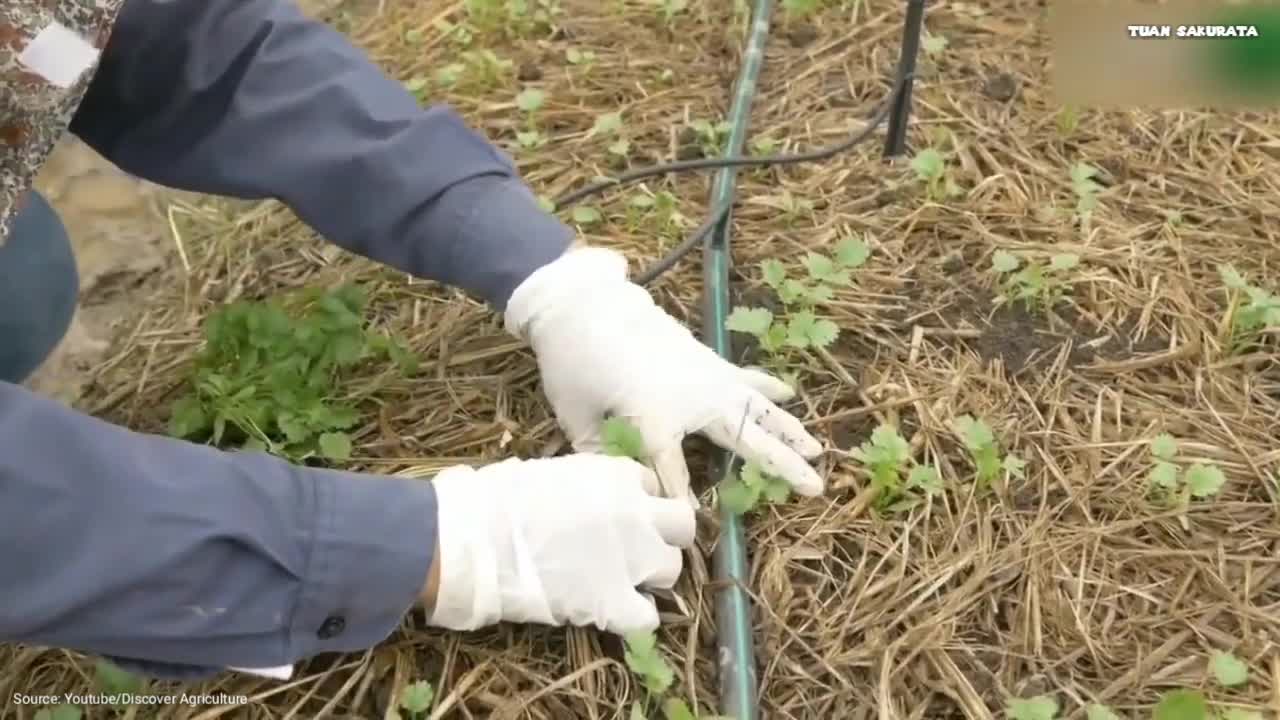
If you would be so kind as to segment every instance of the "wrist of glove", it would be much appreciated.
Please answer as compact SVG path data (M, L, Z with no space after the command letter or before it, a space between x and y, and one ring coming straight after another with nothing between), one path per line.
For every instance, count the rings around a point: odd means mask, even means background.
M659 307L645 289L628 280L626 258L613 250L590 247L571 251L531 275L512 295L504 317L508 332L530 343L538 360L544 390L566 435L578 452L599 452L602 448L601 428L608 414L626 418L638 427L666 494L695 503L680 441L688 434L701 433L720 446L759 463L803 495L820 495L825 484L808 462L823 450L798 420L774 404L794 397L794 389L765 372L738 367L722 358Z
M429 622L434 626L454 630L471 630L504 621L553 625L593 626L618 634L655 629L659 623L656 607L640 588L672 588L683 567L681 548L692 546L695 530L695 513L686 503L655 497L659 487L654 473L629 459L583 454L549 459L511 460L480 468L457 467L444 470L434 480L439 508L437 558L440 569L439 589Z

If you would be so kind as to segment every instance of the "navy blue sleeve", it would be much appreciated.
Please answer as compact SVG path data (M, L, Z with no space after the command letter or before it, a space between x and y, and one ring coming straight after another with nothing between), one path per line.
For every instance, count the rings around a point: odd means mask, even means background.
M363 650L386 639L419 597L433 556L436 533L436 497L431 482L300 467L262 453L232 453L162 437L135 433L79 413L12 384L0 383L0 587L11 589L0 604L0 641L62 647L128 660L161 677L199 676L202 668L279 666L321 653Z
M503 309L515 287L535 270L561 255L573 240L572 230L541 208L506 156L445 106L423 109L412 95L336 31L305 16L288 0L128 0L112 32L88 93L71 124L71 130L123 170L165 186L232 197L279 199L324 237L346 249L411 274L464 289Z

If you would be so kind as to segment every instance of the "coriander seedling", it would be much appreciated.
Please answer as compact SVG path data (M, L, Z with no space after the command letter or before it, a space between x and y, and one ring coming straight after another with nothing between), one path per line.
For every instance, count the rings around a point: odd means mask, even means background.
M417 681L406 686L401 693L398 706L416 720L424 716L432 707L435 697L435 692L430 683L423 681Z
M1077 255L1065 253L1052 256L1047 266L1035 261L1027 261L1024 266L1022 258L999 249L992 257L992 269L1002 277L1002 297L1008 301L1021 300L1028 310L1038 309L1048 312L1071 291L1071 285L1063 278L1064 274L1078 265L1080 261Z
M470 72L469 76L474 80L479 90L489 90L500 85L511 72L514 65L513 61L499 57L493 51L485 49L467 51L463 57L464 62Z
M1001 457L994 434L989 426L984 422L966 414L956 420L955 427L971 457L975 467L976 483L979 488L986 489L992 487L993 483L1005 473L1020 479L1024 477L1025 461L1012 454Z
M816 13L819 7L819 0L782 0L781 4L785 12L788 19L793 19L797 20L806 18Z
M926 34L921 42L921 46L928 57L936 59L941 56L945 51L949 44L949 42L946 37L940 35Z
M1152 720L1212 720L1208 704L1204 696L1201 692L1185 689L1180 689L1164 693L1153 711Z
M638 230L644 222L648 222L653 230L662 237L669 238L688 224L688 219L678 211L679 202L671 192L663 190L651 195L643 192L632 197L628 204L628 221L633 228Z
M566 61L572 65L582 67L584 71L589 71L596 61L596 56L594 52L589 50L582 50L575 48L570 48L565 51Z
M601 437L604 453L611 456L628 457L642 463L647 461L648 455L641 432L629 421L620 417L612 417L605 420L602 426Z
M1122 720L1122 718L1113 711L1110 707L1101 704L1093 703L1086 707L1086 720Z
M928 198L935 202L941 202L949 198L961 195L963 192L950 175L946 166L946 160L941 152L933 148L926 148L915 155L911 161L910 166L920 180L925 183Z
M1225 475L1216 465L1205 463L1194 463L1179 475L1180 469L1176 462L1178 451L1177 441L1169 434L1161 434L1152 441L1150 449L1154 462L1149 478L1152 487L1164 495L1166 499L1183 507L1187 506L1192 498L1203 499L1216 496L1225 483Z
M524 149L535 149L541 147L547 143L547 139L538 129L536 123L536 114L544 106L546 99L546 93L542 90L535 88L527 88L516 96L516 106L526 115L527 129L517 133L518 142Z
M360 422L356 406L341 401L337 385L353 368L370 359L390 359L405 375L416 370L417 359L392 338L369 332L360 316L367 302L363 291L352 285L329 291L303 291L301 305L292 312L276 302L236 302L212 313L205 326L206 345L195 361L191 392L177 401L171 410L170 433L179 438L207 441L215 445L238 444L247 449L264 450L299 462L317 456L339 461L349 458L352 444L347 432Z
M839 242L830 256L811 252L802 260L806 276L801 278L788 277L788 271L780 261L772 259L761 262L762 279L775 293L786 309L785 317L777 317L767 308L738 306L733 309L726 321L727 330L755 336L761 349L780 370L788 350L825 349L839 337L839 328L833 321L817 317L816 307L834 298L834 288L851 286L850 272L864 265L870 255L870 248L861 238L850 237Z
M1231 653L1218 651L1210 657L1210 669L1216 681L1224 687L1233 687L1242 685L1247 683L1249 678L1249 666Z
M603 220L603 216L600 210L592 206L583 205L575 206L571 213L571 217L574 222L581 226L589 226L597 224Z
M1078 127L1080 122L1079 113L1076 107L1069 105L1062 108L1056 116L1055 121L1058 130L1061 135L1066 136L1073 134Z
M870 439L850 453L854 458L865 465L871 476L871 487L876 496L875 502L877 507L892 512L907 510L919 503L920 496L910 491L919 491L930 496L938 494L942 491L941 481L935 468L929 465L915 464L911 456L910 445L892 425L880 425L873 431ZM907 473L907 480L903 481L903 473Z
M1079 162L1072 166L1069 172L1072 190L1076 198L1076 214L1082 230L1087 235L1089 230L1093 213L1097 206L1097 195L1103 188L1094 179L1098 173L1097 169L1083 162Z
M720 502L735 515L743 515L755 509L762 499L774 504L785 502L790 496L791 488L785 481L768 471L761 464L751 461L746 461L736 476L731 475L722 482L719 493Z
M717 156L723 153L723 149L731 131L732 125L726 121L722 121L715 123L705 120L696 120L689 125L696 132L704 154L708 157Z
M1217 272L1230 292L1228 312L1229 341L1232 352L1237 352L1257 342L1259 335L1269 329L1280 329L1280 295L1274 295L1260 287L1252 285L1232 265L1220 265Z
M1059 705L1056 699L1048 695L1041 695L1027 699L1010 699L1007 708L1007 713L1009 720L1058 720Z

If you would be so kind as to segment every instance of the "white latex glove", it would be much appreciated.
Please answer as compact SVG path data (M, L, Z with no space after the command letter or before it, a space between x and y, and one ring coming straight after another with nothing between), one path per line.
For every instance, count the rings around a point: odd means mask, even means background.
M696 514L685 502L657 497L659 486L653 472L629 459L587 453L546 459L510 460L481 468L457 467L444 470L433 479L438 501L438 537L439 589L429 623L452 630L471 630L504 621L556 625L594 626L618 634L656 629L660 621L655 605L638 587L671 588L682 571L682 548L693 545Z
M681 442L687 434L700 432L718 445L770 468L802 495L820 495L825 484L808 461L822 453L821 444L805 430L800 421L774 404L794 397L794 391L783 381L763 372L738 367L718 355L654 303L648 292L627 279L627 260L619 253L601 248L576 249L536 271L514 291L505 313L506 330L530 343L539 363L545 392L561 426L576 450L584 452L601 450L601 428L607 414L624 417L637 426L667 495L686 498L696 506Z

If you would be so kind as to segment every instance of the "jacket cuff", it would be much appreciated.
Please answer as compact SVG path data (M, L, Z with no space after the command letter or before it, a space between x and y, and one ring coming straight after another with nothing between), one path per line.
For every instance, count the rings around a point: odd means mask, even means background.
M458 239L446 264L451 271L453 285L474 292L499 312L503 312L514 290L536 271L561 257L573 243L576 232L538 205L537 198L523 181L513 176L488 175L474 178L453 186L436 202L436 206L452 216L442 217L432 212L426 226L439 232L453 232ZM421 277L429 273L417 272Z
M433 485L425 480L352 474L316 469L312 485L315 519L303 582L288 627L289 659L301 659L328 652L351 652L364 650L386 640L420 598L435 550L437 530L437 499Z

